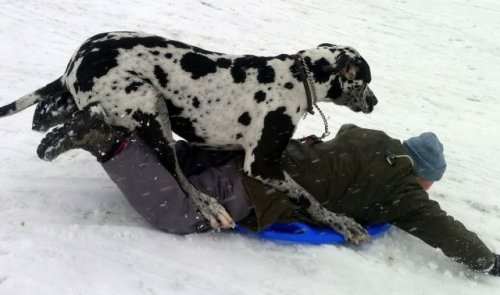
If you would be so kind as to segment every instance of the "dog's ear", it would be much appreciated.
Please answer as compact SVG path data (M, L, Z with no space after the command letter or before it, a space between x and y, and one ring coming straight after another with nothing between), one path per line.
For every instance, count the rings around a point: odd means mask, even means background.
M348 54L342 53L337 57L336 63L333 65L325 66L324 70L328 72L333 73L339 74L349 80L358 79L362 79L365 83L369 83L371 80L371 74L369 66L363 58L358 56L353 57Z
M343 52L338 55L334 64L328 65L323 68L323 70L324 70L331 73L340 74L344 76L345 76L348 72L350 76L355 77L356 72L356 68L350 66L354 64L354 59L350 56Z

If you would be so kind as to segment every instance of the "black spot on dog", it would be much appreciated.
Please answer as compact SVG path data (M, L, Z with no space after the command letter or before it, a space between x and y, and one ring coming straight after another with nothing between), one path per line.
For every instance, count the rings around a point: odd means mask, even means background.
M76 60L75 59L71 59L66 68L65 73L69 73L73 70L74 64Z
M267 83L271 83L275 81L275 73L272 67L267 65L267 58L263 57L252 56L248 55L234 60L233 65L231 69L231 74L235 83L244 83L246 79L247 75L246 70L251 68L255 68L258 72L257 77L258 82L263 84Z
M302 82L302 78L300 74L300 71L295 62L289 67L289 70L294 78L299 82Z
M258 103L259 103L263 102L266 98L266 93L263 91L259 91L255 93L254 98L257 102Z
M105 37L109 35L109 33L100 33L98 34L97 34L91 37L84 42L89 43L91 43L99 39L103 39Z
M160 54L160 52L158 51L150 51L151 54L156 56Z
M132 113L132 109L128 108L126 110L125 108L125 112L128 116L129 115Z
M333 99L335 99L341 96L342 94L342 88L338 77L330 82L332 86L330 88L327 93L327 97Z
M198 98L199 97L194 97L193 100L192 104L195 108L199 108L200 102Z
M128 94L133 91L137 91L137 89L145 83L142 82L134 82L130 84L125 88L125 92Z
M165 73L161 67L162 66L156 65L154 68L154 72L155 76L159 83L160 83L161 87L166 88L168 81L167 77L168 77L167 73Z
M63 92L67 92L66 88L63 85L60 78L35 91L35 95L36 94L45 98L46 96L52 97L57 96Z
M166 53L164 56L168 59L172 58L172 54L170 53Z
M288 82L284 84L284 87L287 89L293 89L294 85L292 84L294 83Z
M243 137L244 136L240 133L239 132L236 136L236 139L239 139Z
M248 112L243 113L238 119L238 122L243 125L248 126L251 122L251 118Z
M8 114L17 110L15 101L14 102L7 105L0 107L0 116L3 116L8 115Z
M279 107L279 108L268 113L264 119L264 126L261 137L258 142L256 147L252 152L255 157L254 161L251 165L251 173L255 176L260 176L264 178L283 180L284 176L282 169L280 167L280 163L282 155L292 135L295 128L290 116L286 115L286 107Z
M300 111L300 106L298 107L297 108L296 112L299 113Z
M217 66L221 68L226 68L226 69L230 67L232 63L230 59L224 58L218 58L216 61Z
M211 73L215 73L217 69L216 63L209 58L203 55L195 53L189 52L184 54L180 61L181 66L183 70L192 74L191 79L198 79Z
M196 53L206 54L219 55L224 55L221 53L211 51L201 48L194 46L192 46L180 43L189 47L183 49L190 49L194 51ZM177 42L179 41L174 41Z
M183 108L175 105L168 99L166 99L167 109L168 109L169 117L174 118L178 117L182 114L183 110Z
M205 139L199 136L196 132L193 124L193 120L191 120L182 116L183 108L174 105L170 100L166 100L167 107L169 114L170 119L173 133L174 132L185 139L190 142L199 143L204 143Z
M309 66L314 78L317 83L323 83L327 82L330 78L331 76L331 72L325 70L325 68L329 67L331 64L324 58L319 58L321 59L315 61L314 64L310 65Z
M330 43L322 43L317 46L318 47L333 47L336 46Z
M109 70L117 66L118 64L116 58L119 54L118 50L111 48L102 48L95 51L89 52L84 56L81 63L76 72L77 82L74 83L75 90L78 92L81 91L86 92L92 90L94 83L94 79L101 77L107 74Z
M174 47L182 49L190 49L193 47L191 46L186 44L179 41L173 40L168 40L167 43L168 45L172 45Z
M258 82L263 84L275 82L275 73L274 69L270 66L266 66L261 69L259 69L257 77Z

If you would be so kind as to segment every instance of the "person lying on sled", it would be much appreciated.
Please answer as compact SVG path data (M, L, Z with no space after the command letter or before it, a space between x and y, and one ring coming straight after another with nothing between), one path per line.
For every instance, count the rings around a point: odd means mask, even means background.
M478 271L500 276L500 257L486 247L476 234L466 229L464 225L442 210L437 202L430 199L426 192L434 182L441 179L446 169L443 146L435 134L428 132L401 142L388 136L382 131L365 129L352 125L343 125L332 140L321 142L316 140L303 142L291 140L281 161L283 168L302 186L331 211L351 217L364 226L383 223L389 223L420 239L432 247L440 248L445 255ZM40 156L50 160L71 149L81 148L96 156L105 170L131 204L152 226L170 233L183 234L208 231L212 227L185 195L173 177L160 163L154 152L138 137L119 127L108 126L104 121L81 119L77 114L73 120L52 130L41 143L38 151ZM180 166L192 184L204 193L213 197L223 204L234 221L259 231L272 223L298 220L313 223L312 218L289 200L287 196L256 180L241 173L242 152L220 151L194 146L184 141L177 141L175 147ZM224 228L229 228L230 224L220 224Z

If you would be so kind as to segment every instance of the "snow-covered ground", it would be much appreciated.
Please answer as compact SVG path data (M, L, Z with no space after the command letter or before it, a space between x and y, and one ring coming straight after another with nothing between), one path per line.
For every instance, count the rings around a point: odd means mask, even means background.
M0 0L0 105L4 105L58 77L63 71L69 58L82 41L96 33L115 30L141 30L217 51L263 55L294 52L326 42L355 46L371 65L373 79L371 87L380 101L374 113L367 116L329 105L321 105L328 114L330 127L334 132L341 124L351 122L366 127L384 130L393 137L404 138L430 130L438 134L445 146L449 169L443 180L429 192L450 213L478 234L493 251L500 252L500 166L500 101L497 96L500 91L500 3L496 0L407 0L269 1L193 0L173 1L120 0L112 1ZM500 279L472 273L411 236L394 228L382 237L360 247L344 246L287 246L253 240L233 234L171 235L151 229L131 208L91 156L81 151L73 151L48 164L38 159L35 150L43 135L31 131L32 108L19 114L0 120L0 295L45 294L397 294L500 294ZM321 118L317 115L306 117L296 136L322 132Z

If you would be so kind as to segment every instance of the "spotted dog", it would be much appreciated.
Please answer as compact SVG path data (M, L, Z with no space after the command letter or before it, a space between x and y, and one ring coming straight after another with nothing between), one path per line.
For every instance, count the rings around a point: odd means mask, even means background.
M299 120L311 106L311 100L306 97L346 106L356 112L370 113L377 100L367 85L371 79L370 67L357 51L350 47L322 44L315 48L301 51L296 54L285 54L269 57L249 55L231 55L214 52L157 36L133 32L111 32L96 35L85 41L72 57L63 75L55 81L0 108L0 116L10 115L38 103L34 119L33 129L43 131L70 118L76 110L86 110L94 117L104 118L107 123L132 130L157 152L164 166L173 174L184 191L193 201L214 228L234 224L225 209L212 198L199 192L181 173L173 147L172 131L195 144L223 148L245 150L244 172L288 194L292 201L302 206L314 219L339 231L351 242L358 243L368 238L363 228L351 219L328 211L281 169L280 158L293 134ZM42 151L40 157L51 160L50 154Z

